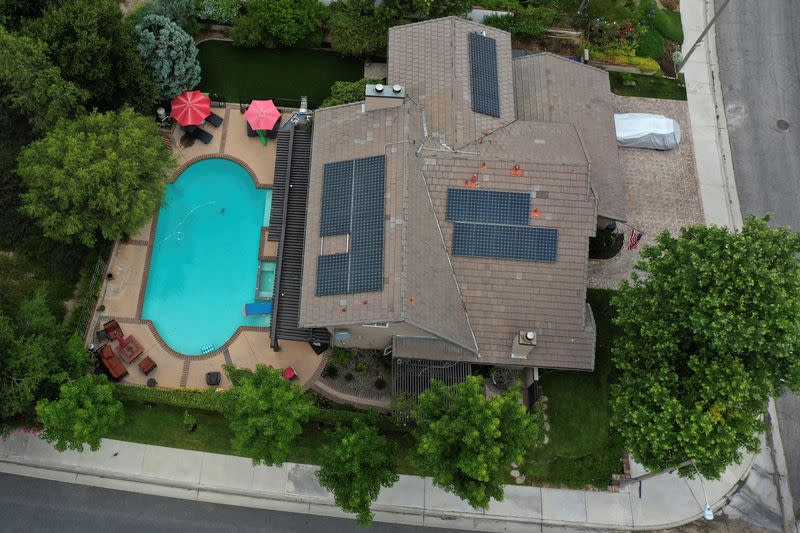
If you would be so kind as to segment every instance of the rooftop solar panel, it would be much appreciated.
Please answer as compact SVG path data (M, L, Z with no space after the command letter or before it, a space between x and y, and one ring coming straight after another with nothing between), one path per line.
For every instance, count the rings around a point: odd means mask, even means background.
M471 256L532 261L555 262L557 257L558 230L554 228L549 228L525 226L511 226L487 224L459 223L454 224L453 245L453 255L460 256Z
M350 258L348 253L343 254L327 255L321 255L318 257L317 270L316 295L321 296L348 293L349 262Z
M448 192L446 218L452 221L519 225L524 226L528 225L530 214L530 194L526 193L482 190L470 190L451 188Z
M469 33L469 50L471 82L471 106L473 111L491 116L500 117L499 89L496 41L492 38L476 33Z
M325 164L323 174L323 186L320 231L320 236L342 235L350 232L351 217L354 161L349 160Z

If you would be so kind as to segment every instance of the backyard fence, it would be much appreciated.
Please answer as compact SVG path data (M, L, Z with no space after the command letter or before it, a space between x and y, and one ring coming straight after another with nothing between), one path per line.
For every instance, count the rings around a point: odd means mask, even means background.
M107 262L101 255L98 259L91 272L88 283L84 288L75 311L77 317L75 325L75 332L79 335L83 336L86 332L90 321L93 315L94 310L99 288L102 284L102 280L107 267Z

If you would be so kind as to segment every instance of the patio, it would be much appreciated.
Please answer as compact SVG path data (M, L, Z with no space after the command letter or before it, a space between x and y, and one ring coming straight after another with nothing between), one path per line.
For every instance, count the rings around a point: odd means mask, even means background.
M255 368L256 364L264 364L281 369L291 366L297 372L300 385L307 388L321 371L323 359L314 352L307 343L282 341L280 353L270 349L269 328L240 327L227 343L209 354L198 356L186 356L173 351L160 337L150 321L142 320L141 313L147 276L152 237L155 230L152 220L128 240L116 242L108 266L108 274L101 288L97 311L91 320L86 343L97 342L91 336L107 321L114 319L119 323L126 337L133 336L144 347L144 353L130 363L124 363L129 373L120 382L144 386L151 377L162 387L206 387L206 372L220 371L223 364L228 363L243 368ZM259 188L272 188L277 143L270 139L266 146L256 137L247 137L245 118L237 105L229 105L224 109L211 109L225 120L218 128L207 123L200 126L214 136L212 142L207 145L197 141L190 146L180 147L181 129L176 127L171 133L178 166L172 180L187 166L199 159L210 157L227 157L235 160L250 170ZM148 356L159 366L146 375L138 368L138 363ZM261 256L274 254L273 248L262 242ZM224 375L220 386L227 387L231 384ZM113 349L118 353L116 341Z

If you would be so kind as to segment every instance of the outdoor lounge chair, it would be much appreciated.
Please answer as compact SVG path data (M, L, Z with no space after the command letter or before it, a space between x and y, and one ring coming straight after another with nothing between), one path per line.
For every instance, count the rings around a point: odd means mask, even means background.
M213 139L213 135L206 131L196 126L187 126L183 128L188 134L194 138L199 140L205 144L209 144Z
M219 127L223 122L223 118L216 114L212 112L205 120L209 123L215 127Z
M250 122L244 121L246 122L247 134L248 137L258 137L258 135L257 131L253 130L249 123Z
M121 360L117 356L109 344L105 344L99 349L97 353L103 366L107 369L109 374L113 379L118 380L129 374Z
M146 375L153 371L158 365L148 356L138 363L140 370Z
M122 331L119 325L116 320L112 320L103 324L103 328L105 331L109 339L115 340L122 335Z

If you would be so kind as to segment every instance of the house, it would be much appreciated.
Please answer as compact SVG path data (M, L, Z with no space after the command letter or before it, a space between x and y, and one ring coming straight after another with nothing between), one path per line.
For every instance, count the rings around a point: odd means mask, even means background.
M297 287L296 322L300 331L327 331L336 346L380 349L392 354L398 368L455 368L461 376L470 365L500 365L524 369L529 382L538 368L552 368L590 371L594 369L595 322L586 300L588 244L598 225L625 218L623 191L613 127L613 112L606 73L547 53L512 59L510 34L453 16L389 29L388 86L368 86L364 101L315 111L310 163L307 170L302 282Z

